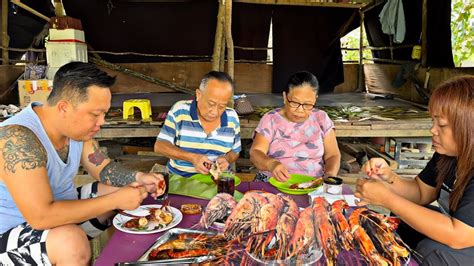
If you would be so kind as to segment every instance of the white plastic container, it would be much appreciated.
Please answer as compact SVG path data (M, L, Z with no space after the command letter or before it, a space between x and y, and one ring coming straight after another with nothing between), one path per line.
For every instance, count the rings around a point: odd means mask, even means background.
M343 194L342 193L342 185L343 181L341 178L335 177L327 177L324 181L323 187L324 192L328 194L339 195Z
M52 40L57 40L68 41L74 40L76 41L85 42L85 40L84 31L79 30L75 29L49 29L49 39Z
M59 69L59 67L52 67L48 66L46 73L46 75L47 79L52 80L54 80L54 77L56 73Z
M48 66L54 68L58 68L72 61L88 62L87 47L85 43L70 41L72 42L53 42L49 41L51 42L46 43L46 55Z

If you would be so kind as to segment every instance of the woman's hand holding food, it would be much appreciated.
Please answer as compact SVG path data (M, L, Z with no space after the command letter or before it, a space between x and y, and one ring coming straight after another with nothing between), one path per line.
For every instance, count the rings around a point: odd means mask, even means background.
M286 167L280 162L275 160L270 165L269 170L271 171L274 178L281 182L284 182L290 178L290 175Z
M381 180L391 184L395 180L395 176L392 170L384 159L380 158L373 158L366 162L362 168L362 171L369 177L373 179Z
M378 205L381 206L385 206L386 200L388 200L395 195L393 193L388 187L387 189L387 183L380 180L374 179L358 179L356 182L356 190L354 196L360 199L357 205L362 206L368 204Z

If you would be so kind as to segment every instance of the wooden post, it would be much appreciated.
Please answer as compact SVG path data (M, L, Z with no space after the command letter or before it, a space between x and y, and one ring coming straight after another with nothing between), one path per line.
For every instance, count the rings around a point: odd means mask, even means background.
M428 25L427 18L428 13L427 8L427 0L423 0L422 9L422 38L421 59L421 65L426 68L427 60L427 23Z
M9 56L7 48L9 47L8 25L8 0L2 0L2 28L2 40L1 45L6 48L2 50L2 64L7 65L9 64Z
M218 70L223 72L225 69L225 54L226 40L224 34L222 34L221 42L221 46L219 62L219 68Z
M221 70L219 66L222 59L220 58L222 54L221 50L224 50L225 48L222 41L224 38L224 29L225 11L225 7L223 1L224 0L219 0L218 3L219 6L216 27L216 29L214 47L213 54L212 58L213 58L212 70L217 71Z
M358 79L357 77L358 82L357 91L359 92L363 92L367 90L364 87L363 68L363 37L364 17L364 12L360 9L359 8L360 22L360 32L359 51L359 55L358 74Z
M55 13L56 17L62 17L66 16L66 11L65 13L64 7L62 1L63 0L54 0Z
M234 78L234 47L232 37L232 0L225 0L225 34L227 49L227 71L230 76L233 80Z

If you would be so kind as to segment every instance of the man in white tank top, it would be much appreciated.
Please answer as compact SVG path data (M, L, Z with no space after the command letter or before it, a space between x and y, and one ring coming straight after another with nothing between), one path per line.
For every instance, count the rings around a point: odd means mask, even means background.
M88 237L93 237L107 227L107 221L116 209L131 210L137 208L149 193L154 197L161 195L164 190L165 183L162 175L129 170L110 159L100 151L98 143L93 138L105 121L105 114L110 109L111 96L110 87L115 83L115 78L109 76L92 64L79 62L72 62L61 67L54 78L53 89L45 105L33 103L20 113L0 124L0 265L40 264L73 265L87 265L91 257ZM80 164L98 181L75 190L73 180Z

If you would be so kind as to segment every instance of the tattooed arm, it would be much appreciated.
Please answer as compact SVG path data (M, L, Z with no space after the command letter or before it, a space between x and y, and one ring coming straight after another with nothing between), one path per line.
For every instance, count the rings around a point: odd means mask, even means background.
M146 190L153 193L157 192L159 196L164 190L163 185L164 181L162 176L157 174L140 172L126 168L119 163L112 160L105 155L100 149L99 145L96 140L90 140L84 143L82 158L82 164L92 177L100 181L101 183L117 187L121 187L136 181L141 184L146 186Z
M27 222L35 229L47 229L67 224L73 224L81 222L118 208L127 209L133 209L137 207L145 196L144 189L127 187L105 196L94 199L56 201L53 196L53 191L50 185L47 170L47 152L37 137L30 129L18 125L13 126L0 127L0 178L5 184L17 207Z
M123 167L118 163L113 161L100 150L100 146L96 140L89 140L84 143L82 155L81 162L83 166L88 172L91 176L98 180L102 183L109 185L116 186L123 186L131 183L136 181L137 172Z

